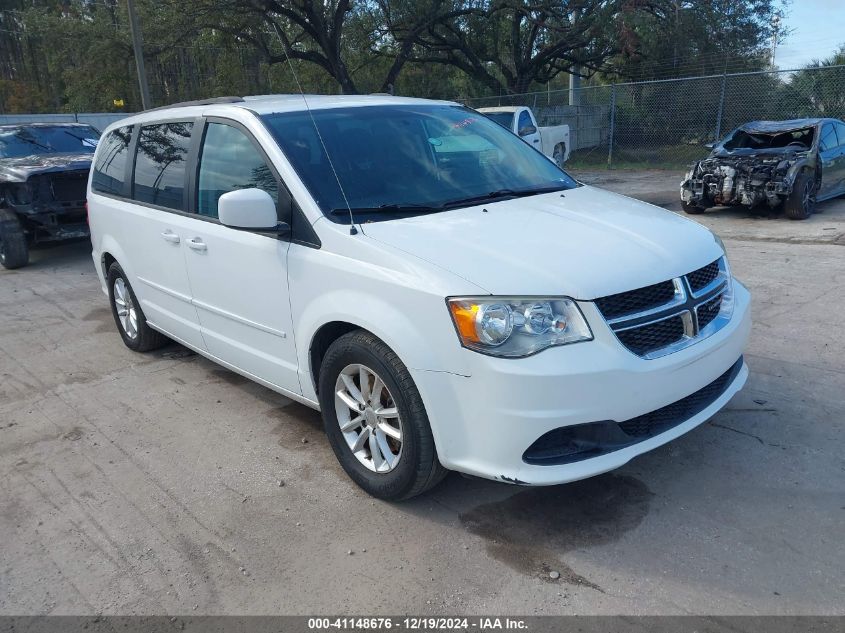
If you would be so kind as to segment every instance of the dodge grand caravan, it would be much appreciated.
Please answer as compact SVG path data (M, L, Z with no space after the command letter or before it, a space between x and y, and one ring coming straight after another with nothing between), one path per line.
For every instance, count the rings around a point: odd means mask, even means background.
M124 344L142 353L171 339L287 397L321 411L329 443L347 474L371 495L392 499L409 498L435 485L449 469L514 484L558 484L603 473L685 433L714 415L744 384L748 371L741 355L750 331L749 292L733 277L721 241L701 225L647 204L580 184L523 141L484 116L453 103L389 97L273 96L217 99L150 111L122 120L106 130L95 154L88 195L94 262Z

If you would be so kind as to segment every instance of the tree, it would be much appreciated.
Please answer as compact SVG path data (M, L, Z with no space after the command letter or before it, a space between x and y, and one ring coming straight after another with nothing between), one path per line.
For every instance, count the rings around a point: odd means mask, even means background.
M791 81L785 87L786 95L784 99L785 105L793 111L802 111L806 117L809 113L824 117L841 118L845 117L845 67L845 45L842 45L837 53L825 60L815 60L794 75Z
M609 63L616 75L631 79L657 79L759 70L766 69L770 60L770 43L776 24L783 12L779 0L652 0L639 3L636 11L629 12L626 22L629 46Z
M546 84L560 73L576 71L580 74L591 74L601 69L611 56L621 51L624 13L621 9L637 2L630 0L475 0L461 4L464 10L427 23L413 33L398 20L390 22L391 31L398 42L411 35L415 47L412 59L418 62L455 66L495 92L518 93L527 91L533 83Z

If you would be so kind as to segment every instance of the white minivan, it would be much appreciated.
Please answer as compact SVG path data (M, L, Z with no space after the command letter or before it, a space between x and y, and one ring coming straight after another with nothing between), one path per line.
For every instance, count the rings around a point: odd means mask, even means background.
M346 473L372 496L405 499L429 489L450 470L515 484L559 484L606 472L691 430L715 414L743 386L748 373L742 354L750 331L749 292L732 277L721 240L699 224L656 207L578 183L540 153L486 117L454 103L381 96L270 96L214 99L144 112L107 127L97 149L89 183L88 200L94 262L124 343L140 353L173 340L289 398L321 411L329 442Z

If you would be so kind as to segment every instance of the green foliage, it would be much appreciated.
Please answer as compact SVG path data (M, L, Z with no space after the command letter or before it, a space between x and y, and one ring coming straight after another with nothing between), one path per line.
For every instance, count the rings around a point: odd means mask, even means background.
M568 72L575 67L587 75L599 72L594 83L629 76L671 76L693 68L697 74L730 70L759 68L765 59L771 19L779 11L779 0L191 0L134 0L143 35L146 70L154 105L212 96L299 91L291 66L305 91L322 93L387 91L434 98L477 97L565 87ZM136 111L142 108L124 0L6 0L0 13L0 112L41 111ZM778 91L779 106L791 111L809 104L818 112L842 112L843 102L838 86L799 72L790 86ZM666 108L656 91L643 88L628 114L622 104L619 117L643 118L643 125L656 125ZM696 102L713 99L711 92L679 94L672 108L693 123ZM725 115L730 121L742 115L738 112Z

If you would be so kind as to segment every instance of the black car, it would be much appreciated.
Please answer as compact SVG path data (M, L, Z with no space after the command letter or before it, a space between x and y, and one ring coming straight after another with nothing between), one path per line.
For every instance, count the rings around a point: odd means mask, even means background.
M681 186L681 197L684 210L692 214L703 213L707 207L719 205L767 206L774 209L781 208L789 218L799 220L808 218L814 211L816 202L845 194L845 123L836 119L821 118L780 121L758 121L745 124L714 146L709 157L693 164Z
M100 135L96 129L88 125L65 123L34 123L14 125L0 125L0 263L7 269L20 268L28 263L30 245L87 237L89 233L87 223L85 204L87 180L92 158Z

